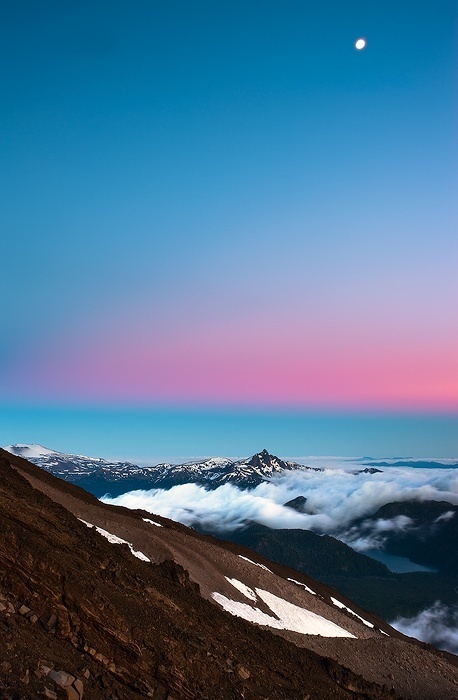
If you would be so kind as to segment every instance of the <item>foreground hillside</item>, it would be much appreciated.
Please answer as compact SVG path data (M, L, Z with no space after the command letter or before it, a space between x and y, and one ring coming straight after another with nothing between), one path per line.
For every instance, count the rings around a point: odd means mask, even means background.
M0 664L1 698L67 697L73 700L84 698L243 698L360 699L399 697L427 700L458 698L458 671L451 657L407 641L379 619L356 608L332 590L297 572L270 563L237 545L220 543L165 519L104 505L77 487L61 481L21 459L0 452L0 635L4 642Z

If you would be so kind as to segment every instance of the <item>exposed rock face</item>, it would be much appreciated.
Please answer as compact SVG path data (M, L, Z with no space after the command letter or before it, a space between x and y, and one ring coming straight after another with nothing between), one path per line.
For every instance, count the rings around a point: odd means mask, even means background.
M303 496L299 496L283 504L284 506L295 510L301 513L307 513L306 502L307 498Z
M400 688L408 687L401 677L375 683L374 673L382 662L371 657L371 681L363 678L331 658L341 656L347 666L346 642L355 642L351 653L362 660L366 646L401 655L419 677L425 664L441 662L441 676L403 696L424 700L458 697L458 674L445 655L431 653L401 640L389 638L362 624L351 614L329 607L329 590L300 574L259 561L259 556L230 544L225 546L158 517L156 525L143 521L144 514L106 506L74 486L58 480L22 460L0 453L0 637L2 644L0 663L0 694L1 700L45 697L81 700L116 698L131 700L148 697L159 700L244 698L248 700L312 698L316 700L386 700L401 696ZM258 585L298 603L309 599L316 613L329 609L328 617L353 632L356 639L324 639L280 631L274 633L226 613L209 600L209 591L219 588L223 594L245 600L224 578L231 572L254 589ZM76 518L98 525L127 543L114 544ZM303 590L306 583L316 588L313 596ZM306 647L309 643L318 645L316 654ZM368 613L372 625L384 625ZM142 550L145 560L132 555ZM298 583L288 583L293 573Z

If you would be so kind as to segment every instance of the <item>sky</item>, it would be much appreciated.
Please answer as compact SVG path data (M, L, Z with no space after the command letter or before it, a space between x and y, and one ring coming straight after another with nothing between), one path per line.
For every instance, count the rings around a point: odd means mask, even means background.
M353 442L345 448L355 455L362 448L360 415L380 416L378 435L386 438L378 453L415 452L429 435L425 455L457 454L449 426L458 414L457 236L458 8L455 0L383 0L307 3L296 0L146 1L46 1L1 4L0 39L3 107L0 116L2 211L1 225L0 403L6 443L19 432L24 442L55 412L106 415L99 425L107 441L117 436L107 426L113 411L146 411L157 429L168 415L168 436L186 415L203 433L212 431L211 415L236 417L225 425L228 438L217 445L240 455L249 414L255 422L268 416L296 416L287 431L290 435L301 416L328 416L330 433L336 415L353 416ZM408 445L398 443L403 419L423 416ZM197 448L175 436L172 453L188 454ZM60 444L68 433L55 422L48 430ZM397 430L385 435L385 416L398 416ZM318 449L329 454L342 443L326 438ZM361 35L368 43L360 52L353 45ZM286 439L278 427L278 442L288 454Z

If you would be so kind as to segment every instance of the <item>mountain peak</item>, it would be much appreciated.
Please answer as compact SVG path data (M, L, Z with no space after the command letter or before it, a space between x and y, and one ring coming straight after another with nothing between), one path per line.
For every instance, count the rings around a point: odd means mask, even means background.
M271 454L264 448L261 452L257 453L244 463L261 470L262 472L267 474L280 472L288 468L288 466L285 462L275 455Z

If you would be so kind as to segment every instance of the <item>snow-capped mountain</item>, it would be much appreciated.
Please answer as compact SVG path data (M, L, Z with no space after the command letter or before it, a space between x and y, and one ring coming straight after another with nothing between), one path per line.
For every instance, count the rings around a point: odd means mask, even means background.
M28 460L56 476L79 485L99 497L109 493L114 496L130 490L160 488L167 488L186 483L195 483L212 489L227 483L235 484L240 488L254 487L266 480L287 470L305 470L310 468L293 462L285 462L265 449L249 458L235 461L222 457L214 457L201 461L192 461L181 464L172 464L164 463L149 467L144 467L128 462L111 461L104 459L58 452L36 444L17 444L4 447L10 453Z
M150 468L141 467L130 462L111 461L101 458L59 452L37 444L16 444L7 446L3 448L12 454L23 458L34 463L57 476L66 480L73 481L83 476L96 474L115 475L116 479L123 479L135 476L144 476L150 473Z
M157 474L155 482L158 487L168 488L179 483L195 483L209 487L215 488L227 483L235 484L241 488L253 487L266 480L286 470L303 469L308 468L293 462L286 462L264 450L247 459L233 461L227 458L213 458L200 462L190 462L179 465L157 465L156 469L162 466L162 471Z

